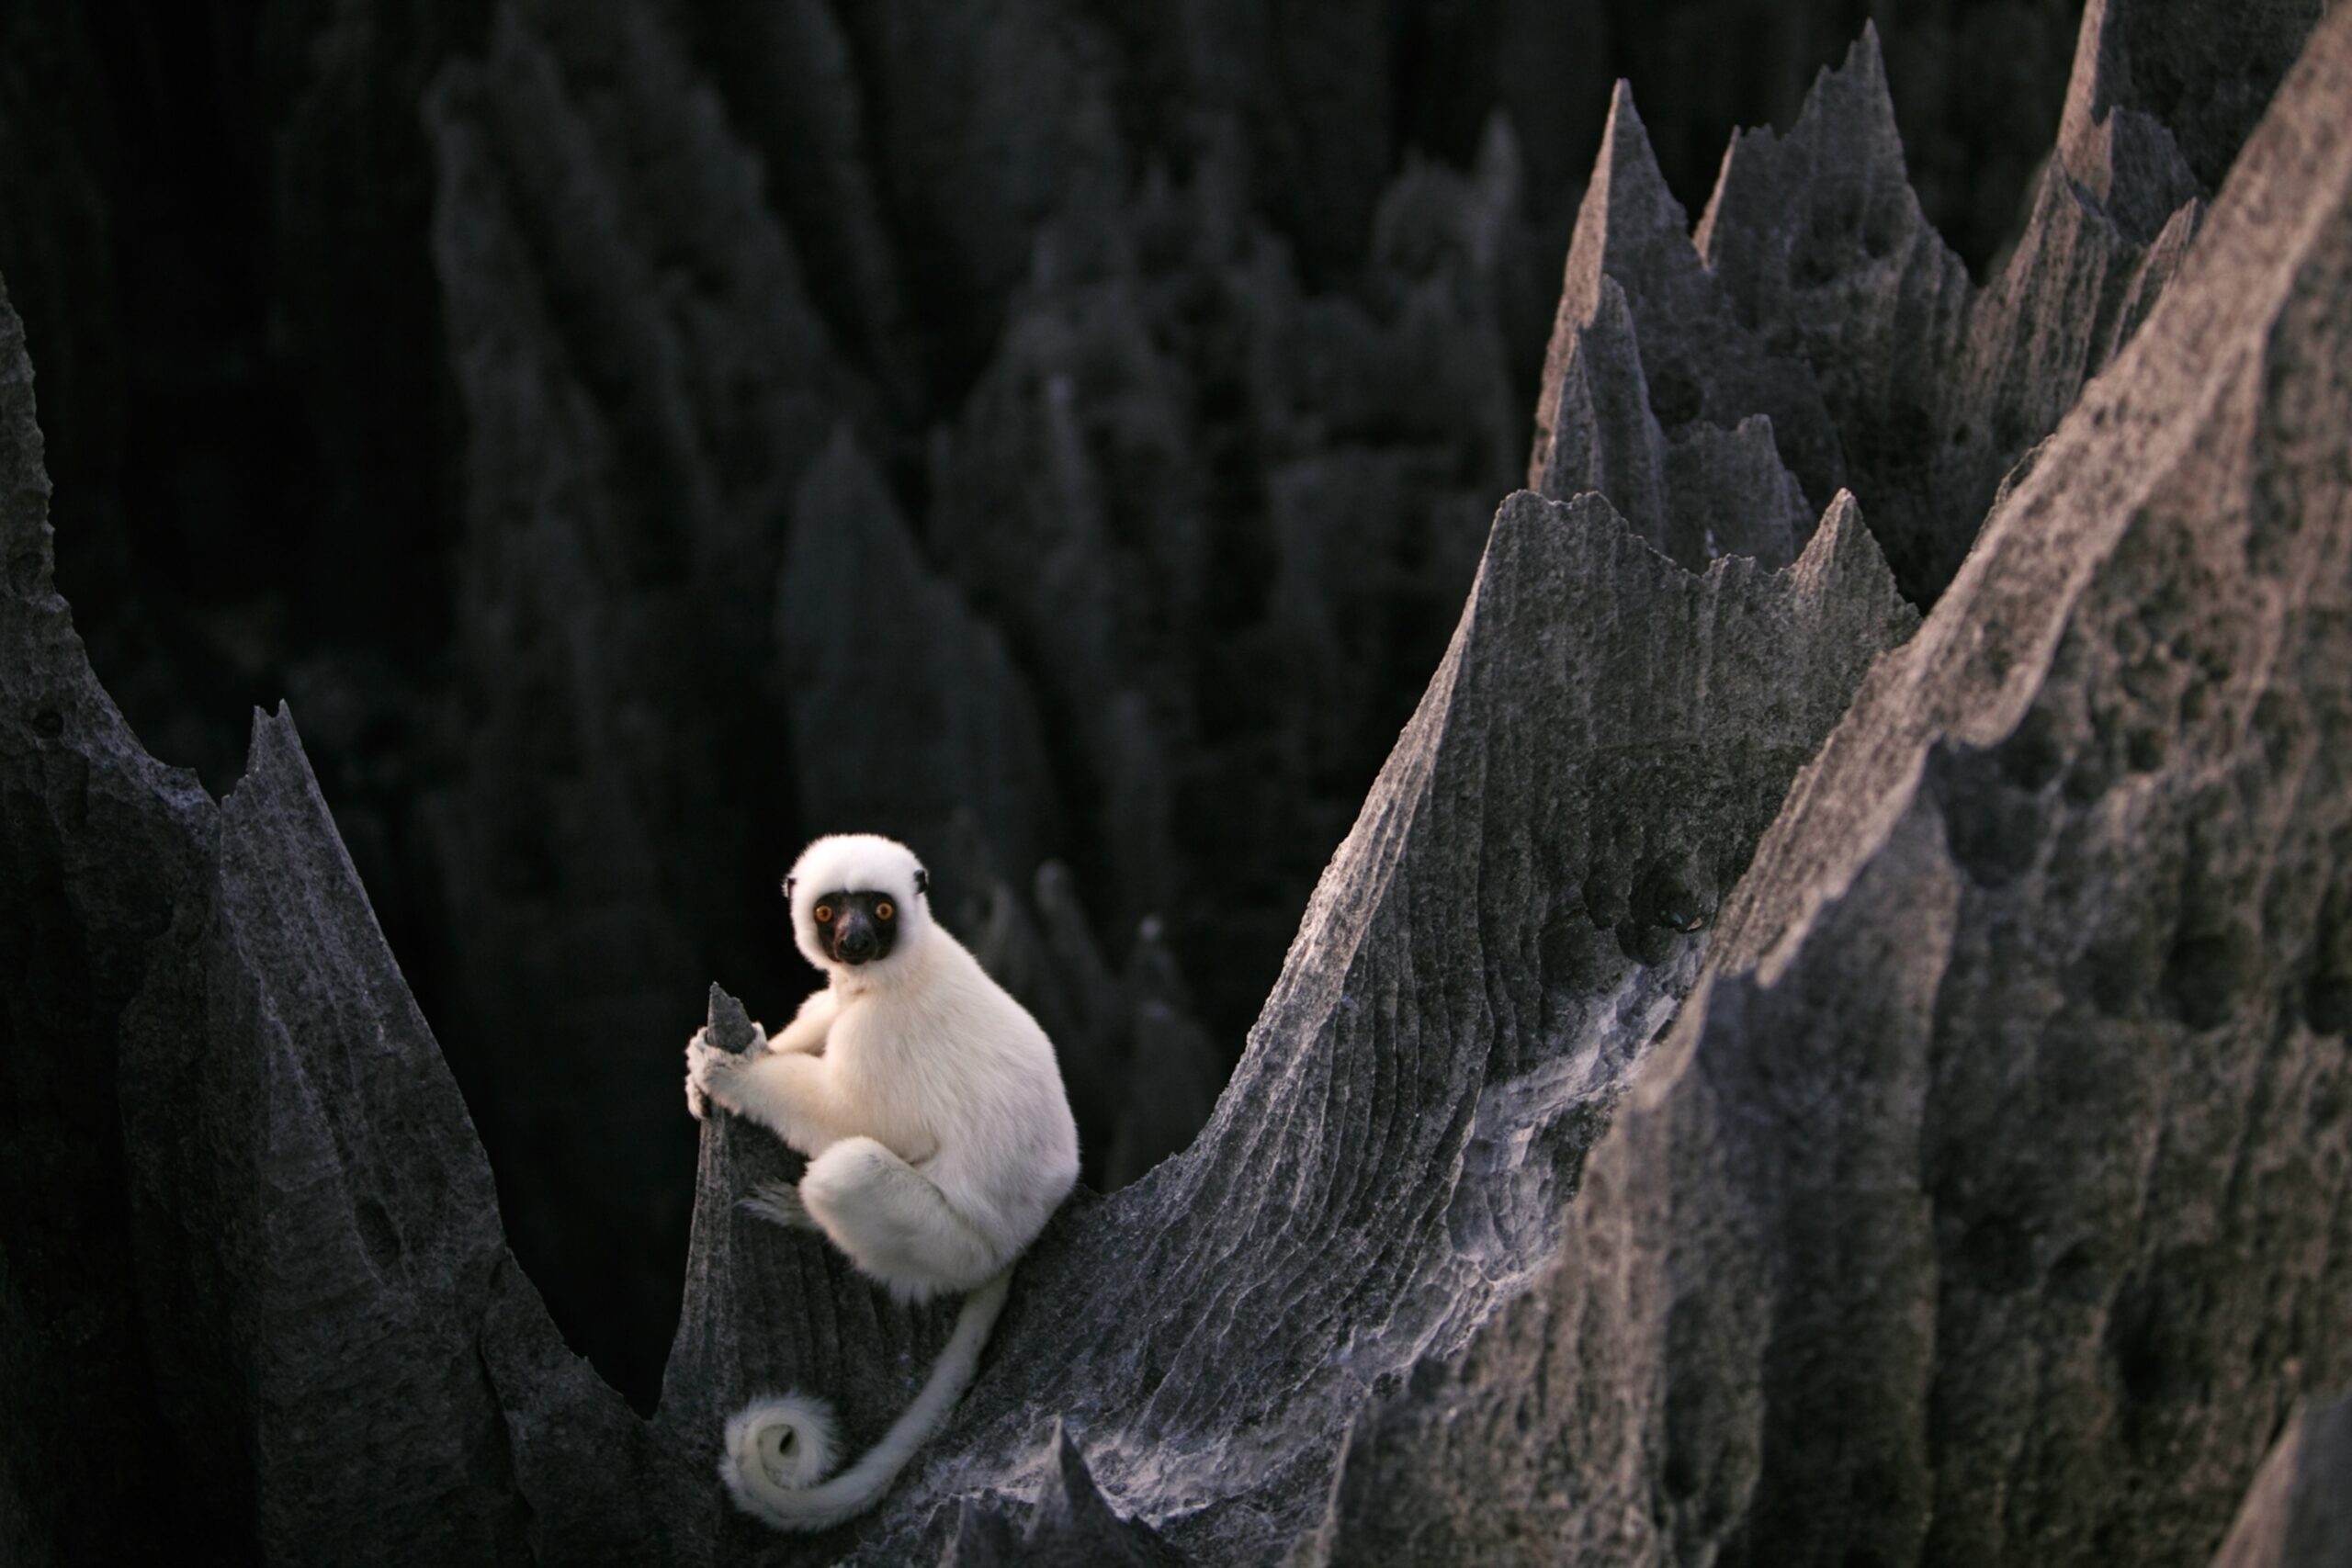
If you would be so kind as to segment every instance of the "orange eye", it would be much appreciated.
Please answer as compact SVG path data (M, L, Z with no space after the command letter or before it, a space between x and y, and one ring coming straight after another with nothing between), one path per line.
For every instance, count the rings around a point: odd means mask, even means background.
M814 919L820 923L830 923L833 918L833 909L828 905L820 904L814 910Z
M886 900L876 904L875 912L877 918L883 920L888 920L893 918L894 912L894 906L889 902Z

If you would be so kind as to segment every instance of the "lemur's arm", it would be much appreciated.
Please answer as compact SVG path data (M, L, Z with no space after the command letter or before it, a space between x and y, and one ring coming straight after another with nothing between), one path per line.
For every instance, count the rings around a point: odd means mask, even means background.
M750 1052L739 1056L695 1039L687 1050L689 1090L699 1089L708 1100L772 1129L790 1147L812 1156L836 1142L865 1131L853 1117L834 1084L831 1063L800 1052Z
M813 993L806 999L791 1022L767 1042L767 1049L773 1053L821 1053L829 1032L839 1012L840 1002L837 994L828 987Z

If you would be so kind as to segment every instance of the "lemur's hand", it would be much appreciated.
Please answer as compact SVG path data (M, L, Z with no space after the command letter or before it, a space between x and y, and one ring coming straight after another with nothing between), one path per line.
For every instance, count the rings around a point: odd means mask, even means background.
M685 1046L685 1099L690 1114L697 1121L704 1120L713 1100L726 1107L729 1103L727 1089L742 1065L733 1054L707 1043L706 1029L697 1031Z

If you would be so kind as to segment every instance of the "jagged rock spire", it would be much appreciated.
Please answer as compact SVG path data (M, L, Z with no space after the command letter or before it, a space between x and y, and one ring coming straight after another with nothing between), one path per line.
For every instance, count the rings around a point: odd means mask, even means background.
M1803 364L1770 350L1742 323L1692 243L1684 211L1667 188L1626 85L1619 83L1592 179L1578 215L1539 397L1529 485L1558 500L1598 489L1652 542L1694 570L1719 553L1759 554L1768 565L1785 565L1804 527L1790 528L1787 492L1815 491L1826 501L1840 483L1844 466L1811 376ZM1726 452L1718 442L1685 440L1670 463L1668 442L1704 423L1728 433L1759 412L1767 419ZM1771 468L1758 476L1758 442L1771 448ZM1784 443L1798 478L1779 473Z
M906 1534L951 1499L1005 1485L989 1455L1034 1447L1048 1409L1086 1431L1095 1479L1123 1513L1178 1494L1193 1498L1182 1518L1153 1520L1182 1551L1209 1561L1277 1557L1315 1519L1336 1445L1371 1387L1433 1344L1454 1342L1521 1280L1518 1262L1541 1248L1618 1075L1668 1015L1705 945L1705 923L1816 726L1829 723L1872 656L1913 624L1857 512L1842 503L1784 573L1730 558L1693 575L1656 553L1594 494L1562 506L1524 492L1505 502L1450 652L1309 907L1285 970L1207 1130L1192 1149L1050 1235L1031 1259L1000 1337L1009 1375L977 1386L938 1460L892 1504L881 1535L901 1554L930 1537ZM1236 1430L1283 1434L1257 1461L1237 1460Z
M1509 1560L1517 1541L1593 1560L2203 1562L2294 1400L2352 1378L2352 1258L2342 1220L2352 1192L2349 874L2352 754L2352 516L2340 458L2352 412L2352 14L2324 23L2241 159L2173 290L1999 502L1977 548L1919 634L1875 669L1730 897L1708 971L1589 1159L1551 1274L1356 1427L1326 1531L1333 1563L1418 1554L1428 1562Z
M1876 33L1868 27L1838 69L1822 72L1790 132L1736 132L1693 241L1688 242L1623 87L1578 222L1540 400L1530 481L1558 496L1594 484L1686 565L1701 565L1710 532L1724 549L1767 548L1785 511L1783 485L1751 438L1722 467L1701 428L1730 432L1753 414L1769 417L1775 457L1815 505L1842 485L1860 496L1908 597L1929 604L1959 566L2005 473L2071 408L2082 387L2127 342L2177 265L2201 214L2197 181L2161 123L2125 101L2123 37L2154 26L2122 0L2086 14L2068 118L2024 232L1999 274L1981 292L1924 218L1907 180ZM2266 60L2303 27L2283 12L2245 25L2252 55ZM1623 288L1630 331L1609 318L1602 277ZM1603 412L1646 403L1656 426ZM2234 37L2235 23L2189 28L2193 38ZM1654 454L1687 446L1679 466Z

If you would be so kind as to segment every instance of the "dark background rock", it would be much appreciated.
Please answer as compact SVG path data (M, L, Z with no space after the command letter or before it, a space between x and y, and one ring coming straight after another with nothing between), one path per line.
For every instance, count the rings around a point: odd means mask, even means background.
M503 1481L504 1417L476 1359L475 1344L494 1275L509 1265L487 1163L447 1071L385 943L284 712L255 720L250 770L219 807L209 884L153 951L148 978L124 1015L119 1086L135 1254L158 1403L172 1430L187 1523L224 1555L293 1560L364 1517L337 1555L355 1562L526 1562L525 1508Z
M1211 0L1138 11L1052 0L981 9L707 1L589 6L199 0L164 17L28 0L0 21L0 256L42 367L69 587L98 668L150 746L224 792L242 768L246 711L291 697L339 828L487 1142L516 1246L577 1341L645 1405L675 1299L691 1140L669 1093L675 1044L713 975L774 1021L805 987L772 887L801 840L868 795L807 796L807 779L946 756L923 705L1032 710L1041 737L992 754L1023 804L980 807L974 780L938 778L908 829L972 809L957 844L927 844L952 909L1026 898L1043 860L1065 863L1092 946L1125 969L1147 917L1181 980L1188 1082L1229 1068L1313 884L1442 649L1495 504L1519 478L1545 316L1613 77L1635 82L1670 186L1696 211L1734 124L1788 121L1814 72L1850 44L1865 6L1421 4L1297 13ZM1881 18L1897 114L1926 209L1973 263L1996 251L2058 119L2076 8L2069 0L1905 6ZM841 757L809 757L802 731L852 712L866 672L837 628L809 671L770 615L801 537L794 501L838 427L864 454L927 576L1006 662L877 712ZM1091 1178L1107 1181L1182 1140L1173 1095L1140 1145L1120 1132L1129 1010L1068 1019L1105 1070L1083 1132Z
M0 998L0 1330L8 1374L0 1440L0 1529L22 1562L96 1561L111 1552L160 1552L175 1531L166 1514L142 1506L155 1482L135 1455L153 1422L157 1393L144 1348L131 1247L131 1218L116 1085L125 1011L142 983L150 949L195 902L209 851L213 807L192 773L165 768L147 757L91 671L51 574L49 490L21 327L0 290L0 687L7 704L0 723L0 944L9 978Z

